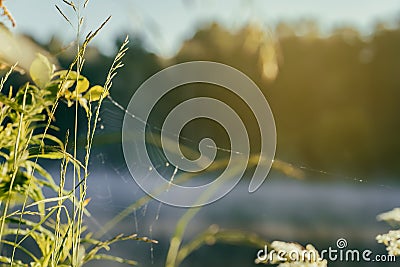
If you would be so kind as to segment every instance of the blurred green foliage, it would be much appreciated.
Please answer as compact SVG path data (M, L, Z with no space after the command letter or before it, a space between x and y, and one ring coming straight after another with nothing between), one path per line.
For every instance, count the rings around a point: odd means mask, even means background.
M125 58L125 66L114 82L112 97L124 106L141 83L164 67L189 60L212 60L230 65L242 71L255 81L268 99L276 120L278 141L276 157L301 166L352 176L383 177L394 177L400 170L400 141L399 137L400 125L399 107L400 95L400 52L400 28L386 28L380 24L370 36L363 36L355 28L345 27L336 30L328 36L320 34L316 24L309 21L297 24L280 24L271 32L253 25L249 25L236 32L231 32L219 25L213 24L197 31L191 39L186 41L175 57L166 60L145 50L140 39L131 42L130 49ZM154 120L155 125L159 124L174 101L179 102L194 96L207 95L222 99L235 107L240 116L249 118L248 128L253 135L252 149L257 150L257 127L249 109L236 97L214 86L192 86L190 90L178 91L163 102ZM113 127L105 127L103 134L94 141L111 161L123 161L121 150L116 149L120 143L120 130L123 112L109 123ZM95 83L103 83L101 75L112 59L93 48L88 50L86 63L83 74ZM54 39L44 46L57 55L61 65L71 61L73 51L60 53L61 43ZM57 124L62 129L73 127L72 119L63 114L63 107L60 107ZM229 145L219 127L214 127L216 142L223 147ZM184 129L185 135L195 140L205 134L198 130ZM122 42L118 39L116 46Z

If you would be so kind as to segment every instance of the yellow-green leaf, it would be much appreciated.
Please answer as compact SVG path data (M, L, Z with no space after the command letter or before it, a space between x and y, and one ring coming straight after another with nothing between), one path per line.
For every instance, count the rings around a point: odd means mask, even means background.
M43 88L47 85L46 84L50 82L52 76L53 70L52 64L50 62L47 57L39 53L38 53L35 59L32 63L30 67L30 75L33 81L38 87Z
M83 76L80 76L80 77L77 83L76 89L79 94L83 93L87 91L89 87L89 82L87 78Z
M61 85L62 83L61 91L63 91L61 92L66 91L74 85L75 81L76 80L64 80L66 81L61 80L60 83Z
M81 106L85 109L87 115L89 116L90 112L90 110L87 104L87 100L84 98L79 98L78 101Z
M76 80L77 76L77 72L75 71L62 70L60 71L55 72L53 76L56 77L60 77L60 79L65 79L65 78L68 72L68 76L67 79L72 80Z
M90 101L98 101L101 97L104 92L104 97L108 95L108 92L105 92L105 89L101 86L97 85L92 87L91 87L87 93L83 96L84 98Z
M68 99L67 101L67 105L68 107L72 107L74 103L73 101L72 103L72 101Z

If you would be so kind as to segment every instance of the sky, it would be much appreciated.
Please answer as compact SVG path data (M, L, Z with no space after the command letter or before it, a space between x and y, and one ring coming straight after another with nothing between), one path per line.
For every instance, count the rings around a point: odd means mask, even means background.
M84 29L85 33L96 28L111 14L112 18L94 42L105 53L113 53L115 37L122 37L127 33L138 34L144 38L147 49L165 57L172 56L178 51L182 41L191 37L196 29L210 22L216 21L228 27L234 29L249 22L258 23L267 27L272 27L280 20L295 21L301 18L313 19L319 22L323 30L328 31L335 27L349 25L357 27L366 34L371 31L377 21L394 21L400 18L400 0L337 0L333 1L319 0L187 0L90 0L86 10L81 9L81 13L85 18ZM16 32L29 33L42 42L48 41L54 34L61 38L67 43L75 39L76 30L63 19L54 6L58 5L71 20L72 24L76 25L76 16L67 5L60 0L5 0L5 4L13 15L17 23ZM72 0L78 5L83 5L84 0Z

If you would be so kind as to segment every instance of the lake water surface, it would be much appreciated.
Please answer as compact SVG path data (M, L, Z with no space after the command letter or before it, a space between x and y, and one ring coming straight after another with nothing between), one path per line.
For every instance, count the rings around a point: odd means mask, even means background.
M329 182L297 180L272 173L259 190L252 194L247 193L248 181L244 180L224 198L201 209L188 226L184 242L188 241L211 225L215 224L224 229L235 229L255 233L262 237L267 241L280 240L298 242L302 244L312 243L320 250L330 247L335 248L337 239L344 238L348 241L348 248L369 249L376 254L385 253L385 246L376 243L375 236L381 233L386 233L391 227L384 222L377 222L376 215L400 206L400 186L392 182L358 182L354 180L343 180ZM137 233L141 236L147 236L159 240L159 244L151 245L138 242L124 242L114 247L113 254L125 256L139 261L141 266L163 266L170 239L174 232L177 221L185 213L186 209L161 205L153 199L145 206L133 212L108 233L108 238L118 233ZM98 229L129 205L144 195L127 173L124 177L113 172L99 171L93 173L89 178L89 196L91 200L89 207L94 219L87 221L94 230ZM252 248L224 245L202 247L183 262L181 266L253 266L257 248ZM376 264L339 262L332 262L327 266L399 266L395 263ZM96 263L92 266L111 266L110 263Z

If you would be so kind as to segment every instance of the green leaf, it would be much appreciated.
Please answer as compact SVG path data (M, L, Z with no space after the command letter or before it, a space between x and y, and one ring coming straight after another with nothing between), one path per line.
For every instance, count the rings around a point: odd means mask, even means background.
M34 158L53 159L62 159L66 156L63 155L65 154L60 151L55 151L51 152L46 152L45 154L31 155L28 157L29 159Z
M39 53L38 53L35 59L32 63L30 69L30 75L33 81L38 87L43 88L47 85L46 84L50 82L52 76L53 70L52 64L49 62L48 58L43 55Z
M45 98L48 99L54 100L56 97L59 90L59 83L57 82L52 81L51 83L47 84L46 91L47 89L48 94L45 95Z
M108 95L108 92L105 92L105 89L101 86L97 85L92 87L91 87L87 93L83 96L84 98L90 101L98 101L101 97L104 92L104 97Z
M17 111L22 113L23 111L19 104L17 103L3 94L0 94L0 103L3 103L1 104L6 105Z

